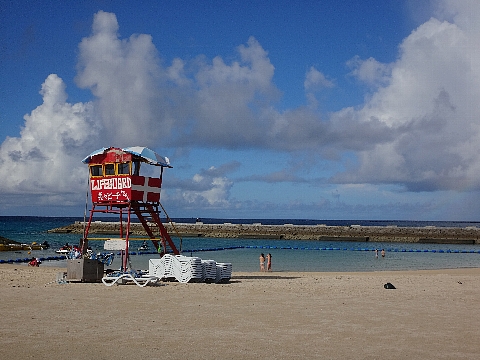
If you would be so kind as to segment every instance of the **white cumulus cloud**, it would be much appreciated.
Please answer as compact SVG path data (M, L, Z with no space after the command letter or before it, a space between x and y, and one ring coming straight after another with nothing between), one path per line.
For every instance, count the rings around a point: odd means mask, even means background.
M92 117L93 111L91 103L82 103L72 104L68 103L63 80L53 73L47 77L40 92L43 97L43 103L24 117L25 122L20 133L20 137L7 137L0 147L0 176L2 180L2 193L13 194L29 194L41 197L58 197L58 194L64 194L63 202L69 202L68 197L78 192L79 188L83 189L86 182L86 178L84 166L80 161L85 150L96 136L97 129ZM31 203L35 203L35 198L31 197Z
M308 91L313 90L317 88L327 87L327 88L335 86L334 85L334 83L330 80L327 79L323 73L319 71L314 67L313 66L307 71L304 83L304 88Z
M360 110L350 112L351 118L366 124L373 121L388 127L393 135L388 141L376 143L372 148L358 151L359 164L345 173L334 177L334 181L360 183L387 183L402 184L409 190L418 191L480 189L478 171L480 167L480 108L478 100L480 93L480 62L478 58L480 31L476 20L480 14L479 6L464 7L455 5L463 2L444 2L451 7L449 14L454 13L453 22L432 18L413 31L401 44L399 60L387 65L391 70L386 86L378 88ZM377 69L383 68L373 60L367 60Z

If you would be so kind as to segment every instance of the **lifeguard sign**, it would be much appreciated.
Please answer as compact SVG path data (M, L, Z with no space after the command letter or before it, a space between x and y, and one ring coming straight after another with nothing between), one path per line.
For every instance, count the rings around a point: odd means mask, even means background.
M123 238L122 216L125 212L128 217L125 238L126 244L125 249L126 253L125 260L128 256L128 240L130 224L130 218L132 211L138 218L158 251L159 245L152 223L157 227L163 247L162 254L169 249L175 254L179 253L161 221L159 214L160 197L163 173L165 167L171 168L168 158L162 157L146 147L137 147L119 148L111 147L97 150L86 157L83 162L89 165L90 183L90 190L92 201L92 208L90 212L90 218L82 242L82 252L86 251L88 242L87 238L94 212L111 213L120 213L120 238ZM160 167L160 177L155 177L140 176L140 167L144 164ZM146 215L150 219L147 223Z

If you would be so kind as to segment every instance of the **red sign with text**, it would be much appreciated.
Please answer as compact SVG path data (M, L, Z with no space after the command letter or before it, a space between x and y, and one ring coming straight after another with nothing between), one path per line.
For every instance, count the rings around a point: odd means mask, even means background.
M105 202L124 202L128 201L151 202L160 202L161 179L141 176L110 176L108 177L91 178L90 183L92 198L93 203Z

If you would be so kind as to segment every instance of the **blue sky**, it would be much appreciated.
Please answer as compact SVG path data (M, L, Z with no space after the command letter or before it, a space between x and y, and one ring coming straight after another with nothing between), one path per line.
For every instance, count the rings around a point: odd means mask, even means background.
M161 201L171 217L447 220L477 220L479 211L480 126L480 39L480 4L476 1L281 1L260 3L252 1L98 1L38 3L0 0L0 171L0 215L82 216L84 210L87 170L80 160L97 148L112 146L147 146L170 158L173 168L166 171Z

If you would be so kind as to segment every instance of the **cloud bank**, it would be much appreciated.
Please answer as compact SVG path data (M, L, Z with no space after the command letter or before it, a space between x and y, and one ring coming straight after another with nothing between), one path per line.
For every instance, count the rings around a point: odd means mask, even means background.
M261 44L253 36L236 48L236 58L228 62L219 56L210 60L201 55L189 61L178 58L165 65L151 35L138 34L122 39L119 35L119 26L115 14L99 11L94 17L91 35L80 41L76 83L80 88L90 90L94 97L90 103L68 104L65 84L56 74L49 75L42 86L43 103L27 115L19 137L8 137L0 146L0 174L4 182L2 194L34 194L55 193L51 200L70 199L84 187L85 170L79 159L92 150L104 146L128 146L140 144L151 147L241 149L271 150L294 154L307 153L319 159L340 162L345 153L354 154L355 161L343 164L346 170L331 175L330 182L334 184L394 184L412 192L479 189L480 148L480 96L480 26L476 20L480 14L480 5L474 1L439 1L435 16L415 29L400 45L397 60L386 65L372 58L362 59L357 56L344 61L353 77L368 88L363 106L347 108L324 116L317 110L315 94L319 90L336 86L336 80L312 66L298 82L304 84L306 105L281 111L276 106L281 99L280 91L273 82L275 68ZM225 174L216 176L214 168L200 172L190 179L177 182L177 196L187 203L202 203L206 206L237 206L228 201L233 183ZM287 178L280 171L269 176L251 176L258 179ZM292 175L292 181L304 181Z
M478 26L473 19L479 12L478 4L463 2L445 2L445 14L451 17L453 22L432 18L412 32L401 44L398 61L384 66L371 59L358 62L353 74L370 84L386 84L376 88L362 108L357 110L347 109L332 116L332 121L341 114L347 112L350 119L362 123L378 122L389 129L393 135L387 142L377 142L371 149L359 150L358 155L359 163L342 174L333 177L333 182L352 183L392 183L401 184L411 191L425 191L479 189L480 182L477 176L480 164L479 147L479 121L480 109L478 105L480 65L477 54L480 48Z
M85 171L79 165L79 155L92 145L91 138L95 136L97 126L94 120L94 111L91 103L84 103L70 104L66 102L67 98L63 81L56 75L52 74L48 76L43 85L40 92L43 98L43 104L24 117L25 121L20 133L20 137L7 137L0 147L0 176L2 180L2 193L27 195L29 203L33 204L37 202L51 204L60 201L67 204L76 202L79 187L84 188L86 181Z

